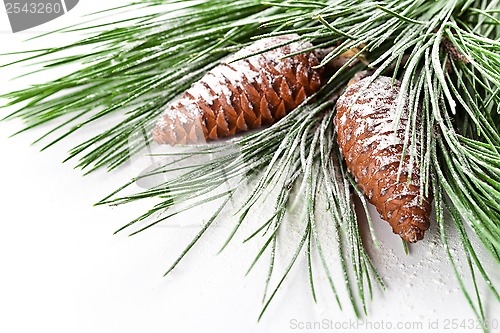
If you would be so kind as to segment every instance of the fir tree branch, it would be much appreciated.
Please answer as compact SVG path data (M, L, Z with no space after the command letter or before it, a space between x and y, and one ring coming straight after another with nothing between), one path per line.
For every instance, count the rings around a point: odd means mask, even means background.
M496 262L500 263L500 55L499 1L450 0L391 0L375 2L355 0L264 2L253 0L182 1L184 7L171 12L170 5L178 1L147 0L117 9L132 10L158 5L157 13L90 26L73 26L58 32L94 31L93 35L70 45L27 52L26 57L10 64L37 62L45 70L70 64L82 64L80 70L57 79L4 95L17 110L4 118L25 119L27 130L50 122L54 128L40 139L53 138L45 146L49 147L94 122L110 124L107 130L72 149L69 158L80 158L78 166L90 172L101 167L113 169L125 163L131 155L148 144L147 137L153 123L168 103L219 62L226 55L257 38L294 33L328 51L321 65L326 65L348 50L356 50L356 56L332 76L318 99L300 107L270 128L236 139L221 147L203 147L177 154L178 161L188 162L204 154L215 154L215 159L200 165L175 166L169 162L141 178L181 171L181 175L143 192L119 197L126 185L99 203L116 204L155 198L161 202L125 227L144 222L149 223L139 231L166 220L171 214L149 221L181 201L189 207L233 196L234 190L221 191L221 185L243 177L257 181L253 191L240 208L240 219L229 240L254 206L263 198L278 192L273 216L248 238L267 232L267 240L250 268L270 249L271 263L266 284L266 296L272 281L277 235L286 222L286 208L304 198L305 217L302 226L303 233L293 260L264 305L265 310L302 250L317 251L335 297L340 304L316 227L317 193L326 193L350 301L358 316L357 297L366 313L366 294L371 294L371 279L381 282L362 246L351 198L350 180L335 143L331 121L335 104L329 99L358 71L366 67L355 58L367 58L374 77L388 73L402 81L400 102L393 119L396 127L403 113L404 99L408 98L413 121L406 124L404 153L417 160L422 170L421 193L435 193L437 217L443 243L465 296L479 318L485 317L476 282L478 271L498 300L498 294L483 268L466 232L469 226ZM473 293L466 289L461 273L447 247L447 232L455 227L459 232L474 289ZM196 242L222 211L218 210L174 264L169 272ZM80 54L77 49L82 46L95 48L90 53ZM315 296L312 269L309 265L311 289ZM446 210L451 217L451 224L444 220ZM57 56L72 49L75 55ZM354 282L347 277L349 269L353 271ZM293 188L299 189L296 197L289 194ZM419 136L419 152L414 139ZM118 121L108 121L113 114Z

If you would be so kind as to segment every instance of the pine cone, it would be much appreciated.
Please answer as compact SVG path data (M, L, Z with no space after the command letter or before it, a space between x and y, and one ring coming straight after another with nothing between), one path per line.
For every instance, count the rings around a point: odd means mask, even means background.
M337 139L350 172L354 177L359 187L377 209L383 219L389 222L394 233L398 234L406 241L412 243L422 239L425 232L429 227L432 197L420 197L420 171L418 165L414 162L409 185L408 178L410 158L408 151L403 162L402 171L398 183L397 176L403 151L405 126L409 120L406 106L394 137L393 120L397 105L397 101L400 91L400 82L396 81L392 86L392 79L388 77L379 77L365 89L363 89L369 77L350 85L337 102L337 113L334 120L338 135Z
M234 134L274 123L296 107L321 87L322 69L314 69L320 62L318 52L308 52L282 60L287 55L311 47L310 43L294 43L229 64L231 60L298 38L297 34L259 40L249 46L244 48L210 71L199 81L193 84L181 97L168 107L153 131L153 139L160 144L184 144L197 143L235 135Z

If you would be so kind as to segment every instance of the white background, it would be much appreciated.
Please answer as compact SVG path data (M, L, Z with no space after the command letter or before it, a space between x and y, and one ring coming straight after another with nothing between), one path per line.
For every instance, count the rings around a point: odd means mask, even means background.
M267 257L245 278L245 273L259 249L260 241L241 243L262 222L265 212L254 212L225 252L217 253L236 221L230 212L206 235L170 276L163 278L163 273L196 233L200 224L208 218L211 207L185 214L169 223L132 237L123 234L113 235L115 230L149 208L152 203L146 202L117 207L92 207L95 202L140 172L140 163L110 173L98 172L82 178L82 171L73 170L74 163L61 164L68 150L90 131L75 136L45 152L39 153L40 145L30 146L31 142L44 132L44 128L12 138L7 137L23 126L19 121L0 123L0 172L1 180L0 222L0 332L153 332L292 332L301 331L298 326L317 321L331 323L324 331L333 331L334 325L347 325L355 319L347 299L342 296L344 311L339 310L323 275L316 271L318 304L312 300L308 282L306 257L302 255L263 318L258 322L267 269ZM437 227L433 224L424 241L411 247L410 256L404 254L400 241L371 209L381 249L374 249L370 242L366 242L374 263L389 288L384 292L375 287L373 301L368 304L369 317L362 317L374 326L421 323L421 329L403 331L443 331L447 320L474 320L474 316L460 290L440 242ZM78 21L81 14L102 9L103 2L82 1L75 9L61 18L25 33L11 34L5 12L0 13L0 52L49 46L54 42L72 41L71 36L58 36L25 44L25 39ZM10 79L21 72L18 67L0 68L0 94L49 77ZM480 283L489 318L499 320L500 306L486 291L485 285ZM479 254L495 281L499 280L498 268L479 245ZM293 249L284 238L280 254L286 257ZM451 235L452 251L461 255L456 235ZM335 280L338 288L343 295L342 280L337 273ZM288 230L292 235L300 224L292 222ZM277 271L282 271L287 262L283 260L277 262ZM466 267L463 259L458 267ZM124 1L109 1L110 5Z

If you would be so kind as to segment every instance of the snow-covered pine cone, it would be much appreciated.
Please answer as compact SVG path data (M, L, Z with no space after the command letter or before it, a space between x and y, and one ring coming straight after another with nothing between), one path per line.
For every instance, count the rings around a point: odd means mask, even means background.
M382 218L389 222L394 232L399 235L407 242L415 242L422 239L425 232L429 227L432 197L420 197L420 168L415 162L411 174L411 181L408 185L408 179L410 167L410 157L408 151L405 156L399 181L396 181L404 144L405 128L408 121L408 110L406 106L394 137L393 122L400 92L400 82L396 81L392 86L392 79L388 77L379 77L364 90L364 86L371 78L367 77L349 86L343 95L337 101L337 113L334 120L337 131L337 139L350 172L354 177L359 187L376 207Z
M323 68L312 68L320 63L319 54L313 51L288 58L282 59L286 55L311 47L310 43L294 43L248 58L230 63L232 59L236 59L300 37L292 34L284 36L261 39L232 55L191 86L181 97L168 106L166 111L161 117L153 131L153 139L160 144L184 144L197 143L232 136L236 133L272 124L287 114L320 88Z

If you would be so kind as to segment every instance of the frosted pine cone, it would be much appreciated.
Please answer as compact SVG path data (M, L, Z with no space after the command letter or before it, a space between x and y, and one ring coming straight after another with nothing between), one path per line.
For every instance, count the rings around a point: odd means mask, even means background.
M153 138L157 143L171 145L197 143L234 135L234 134L274 123L295 108L309 96L318 90L321 85L322 69L313 69L320 63L317 52L309 52L288 58L282 59L286 55L311 47L310 43L294 43L242 60L230 63L231 60L298 38L298 35L289 35L259 40L238 52L210 71L199 81L195 83L177 100L171 104L163 115L153 131Z
M389 222L394 232L399 235L407 242L415 242L422 239L429 225L432 198L420 197L420 171L418 166L414 163L411 175L411 181L408 185L410 157L407 153L403 162L402 171L398 183L397 175L401 160L404 143L405 127L408 121L408 113L406 107L394 137L393 120L397 106L397 101L400 91L400 82L396 81L392 86L392 79L388 77L379 77L365 89L363 89L369 77L350 85L337 102L337 113L334 119L338 136L337 140L344 156L350 173L354 176L359 188L365 193L371 203L375 205L382 218Z

